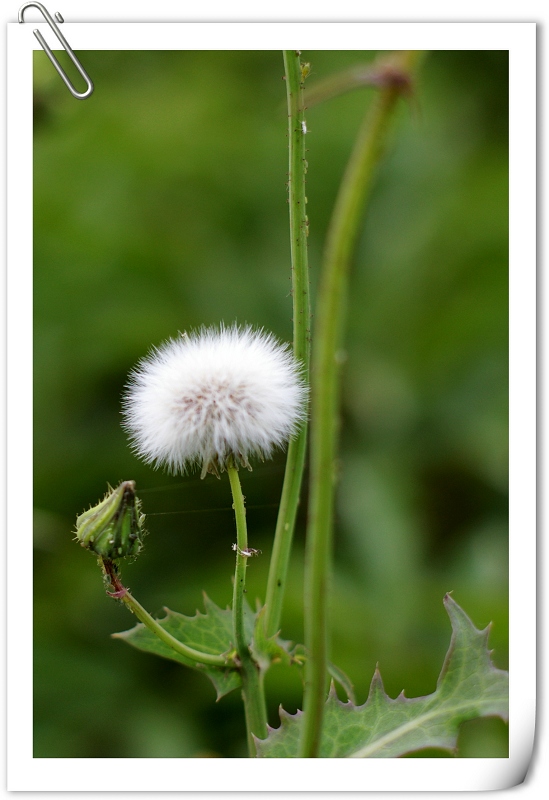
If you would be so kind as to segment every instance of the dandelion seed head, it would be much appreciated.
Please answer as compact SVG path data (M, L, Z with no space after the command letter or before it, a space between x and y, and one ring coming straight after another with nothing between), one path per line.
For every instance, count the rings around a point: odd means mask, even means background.
M202 468L202 477L208 472L224 471L229 459L249 467L249 457L269 458L275 448L283 447L297 431L306 414L307 391L298 364L289 349L268 333L235 326L227 328L207 328L167 341L141 361L130 375L123 400L123 425L129 434L135 452L148 463L175 473L183 473L196 464Z

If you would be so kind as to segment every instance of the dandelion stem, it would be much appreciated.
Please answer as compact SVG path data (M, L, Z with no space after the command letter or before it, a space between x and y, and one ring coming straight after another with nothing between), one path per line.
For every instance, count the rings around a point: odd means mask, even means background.
M285 70L288 111L289 165L289 201L292 277L293 315L293 341L294 355L302 366L304 379L308 382L310 355L310 310L307 247L308 222L306 212L305 177L307 168L305 156L305 111L303 103L304 75L298 50L283 51ZM269 572L266 597L265 629L267 636L272 636L279 630L290 555L305 462L307 438L307 425L304 421L299 433L289 444L284 480Z
M375 170L383 154L392 113L404 85L396 80L382 88L367 113L358 135L340 187L328 232L321 275L317 309L311 382L311 452L309 510L306 547L305 582L305 641L308 657L305 667L304 720L300 745L300 757L318 757L327 680L328 622L328 586L330 570L339 397L340 352L344 323L349 266L357 238L364 207L372 186ZM417 58L417 51L404 51L398 54L396 64L404 73L409 74Z
M245 629L245 613L244 600L247 558L244 554L248 548L245 503L241 487L238 470L233 463L229 463L227 468L233 499L237 533L236 564L233 595L233 625L235 645L241 665L242 694L245 711L249 756L255 758L256 752L253 736L262 739L267 737L267 718L262 676L258 667L251 655Z

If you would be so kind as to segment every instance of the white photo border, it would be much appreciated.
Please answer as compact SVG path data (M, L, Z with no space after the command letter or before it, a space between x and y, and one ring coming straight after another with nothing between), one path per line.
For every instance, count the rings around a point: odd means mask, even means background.
M152 769L148 759L133 759L126 769L113 759L38 759L32 757L32 660L31 656L32 600L30 591L21 588L20 571L13 565L24 565L28 575L32 561L32 514L30 490L32 455L32 51L39 48L29 25L8 24L8 361L7 365L8 435L8 791L478 791L510 788L522 781L532 755L535 713L536 627L536 225L536 24L527 22L301 23L93 23L66 23L62 31L75 50L278 49L292 47L319 49L509 50L510 58L510 644L510 754L508 759L431 759L427 770L425 759L345 759L285 760L283 769L270 760L219 759L215 769L205 769L205 759L170 759L161 759L161 769ZM48 25L35 23L49 42L52 35Z

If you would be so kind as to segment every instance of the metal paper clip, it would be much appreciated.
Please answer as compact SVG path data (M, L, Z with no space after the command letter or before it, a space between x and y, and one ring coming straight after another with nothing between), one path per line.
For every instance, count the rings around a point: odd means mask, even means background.
M45 7L40 2L26 2L19 10L18 18L20 23L24 22L24 13L28 8L33 7L39 10L55 34L88 87L85 92L79 92L76 90L42 35L40 31L36 29L32 31L72 95L77 99L84 99L90 96L94 90L94 85L74 53L67 41L62 34L51 16ZM64 20L58 11L55 15L58 22L62 23Z

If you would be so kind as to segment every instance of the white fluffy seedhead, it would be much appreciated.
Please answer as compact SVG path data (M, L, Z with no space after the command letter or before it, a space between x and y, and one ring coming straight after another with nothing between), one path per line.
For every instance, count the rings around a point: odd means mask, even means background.
M195 463L202 467L202 475L224 469L231 458L247 467L249 456L269 457L274 449L285 445L306 415L307 390L300 374L300 368L290 351L270 334L236 326L228 328L208 328L170 340L151 352L131 373L123 401L124 424L137 454L149 463L165 467L172 473L184 472Z

